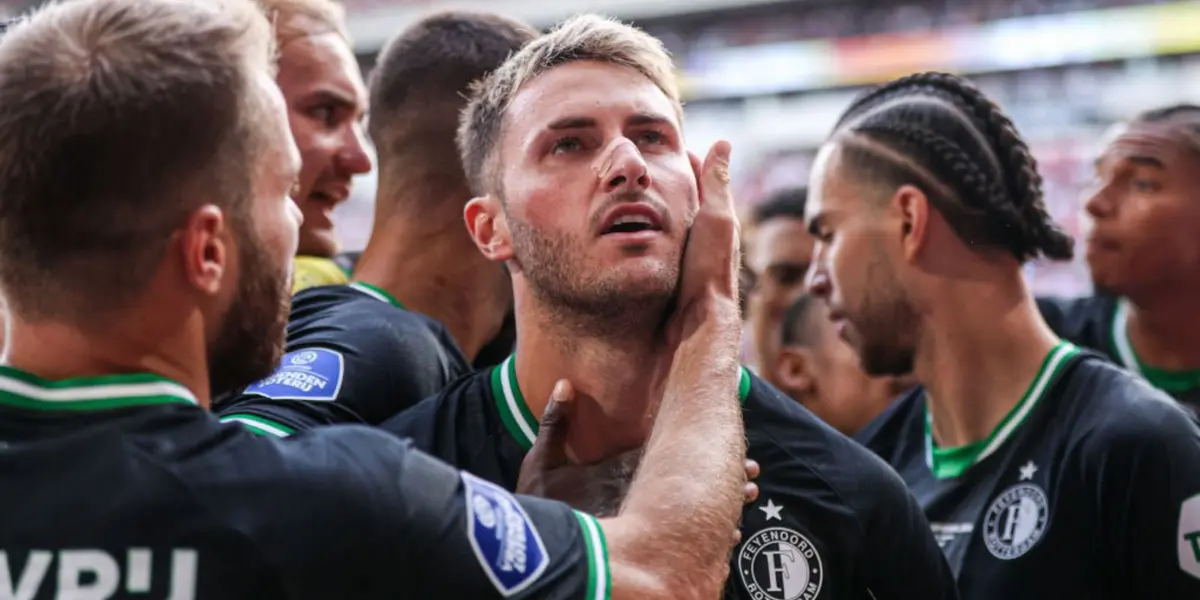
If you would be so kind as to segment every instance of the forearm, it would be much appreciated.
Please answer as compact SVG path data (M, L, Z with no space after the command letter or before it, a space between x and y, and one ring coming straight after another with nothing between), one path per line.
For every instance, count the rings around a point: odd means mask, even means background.
M638 522L653 523L656 533L640 548L647 563L674 561L686 563L662 565L676 570L678 576L723 580L732 538L741 510L744 479L745 438L737 390L739 379L740 324L735 311L720 309L706 315L682 342L676 352L656 422L637 475L630 488L622 513Z

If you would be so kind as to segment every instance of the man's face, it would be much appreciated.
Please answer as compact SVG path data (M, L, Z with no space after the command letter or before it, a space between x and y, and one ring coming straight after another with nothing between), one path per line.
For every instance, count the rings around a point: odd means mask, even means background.
M838 333L859 356L863 370L869 375L902 375L912 372L915 351L916 313L899 276L900 234L904 221L885 204L886 200L844 176L837 145L831 142L823 147L814 164L806 207L806 220L816 241L813 260L808 277L809 292L829 302L831 319Z
M1094 222L1087 240L1086 256L1095 286L1102 291L1122 295L1196 278L1200 270L1200 156L1192 149L1177 123L1136 123L1120 130L1097 161L1095 186L1084 207Z
M751 239L746 257L746 266L752 275L753 286L748 295L748 315L760 364L773 365L778 351L778 339L783 313L804 292L804 279L812 259L814 240L808 233L803 219L783 216L766 220L759 225Z
M304 215L304 225L300 233L299 254L331 257L339 251L339 243L334 232L333 209L349 198L353 176L371 171L372 163L366 151L361 122L366 106L366 92L359 68L345 40L334 32L295 38L280 48L277 82L286 101L291 132L300 151L303 165L294 198Z
M264 148L249 202L249 215L230 215L236 239L236 288L220 323L216 337L209 346L210 381L214 395L234 390L269 375L281 357L290 303L292 258L295 254L303 218L300 210L289 196L300 170L300 156L288 130L284 101L277 88L264 73L259 82L259 92L270 109L263 111Z
M828 307L819 302L810 309L817 312L809 316L808 344L783 348L776 362L777 379L781 382L781 387L825 422L847 435L854 435L885 410L892 400L913 384L911 378L871 377L864 373L857 354L838 334L829 318Z
M504 219L511 235L513 260L534 294L548 305L576 313L614 316L664 306L676 289L686 233L698 206L697 183L682 138L676 105L645 76L631 69L590 61L579 61L554 68L525 85L509 106L499 148Z

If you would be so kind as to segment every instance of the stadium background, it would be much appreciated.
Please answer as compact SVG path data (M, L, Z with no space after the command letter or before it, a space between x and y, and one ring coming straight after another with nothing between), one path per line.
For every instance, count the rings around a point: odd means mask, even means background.
M470 8L502 12L544 27L576 12L601 12L638 25L663 40L674 56L686 106L688 146L700 151L719 136L731 140L735 147L734 180L740 203L749 207L779 187L805 183L811 157L839 114L863 86L919 70L942 70L968 75L1007 110L1033 148L1045 180L1046 199L1053 214L1076 236L1086 232L1080 204L1098 143L1109 125L1148 107L1200 99L1200 1L1132 0L473 0L345 0L350 30L365 74L386 39L428 12L445 8ZM357 180L352 198L338 210L338 224L348 249L361 249L370 231L375 180L371 174ZM1069 264L1034 264L1028 271L1038 293L1075 294L1089 289L1086 268L1079 261ZM0 10L14 15L39 2L27 0L0 0Z

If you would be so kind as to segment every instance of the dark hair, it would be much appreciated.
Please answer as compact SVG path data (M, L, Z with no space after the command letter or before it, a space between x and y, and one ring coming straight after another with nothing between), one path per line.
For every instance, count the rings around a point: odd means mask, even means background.
M268 138L260 123L266 104L251 85L256 71L271 75L272 37L268 22L250 2L183 3L160 0L99 0L48 5L7 30L0 48L0 238L0 279L9 309L26 319L63 319L90 323L113 314L143 290L155 273L175 231L197 207L212 201L228 211L234 227L245 222L260 146Z
M770 220L778 218L791 218L803 220L807 195L807 187L796 187L783 189L775 192L753 210L752 217L752 224L759 225Z
M781 339L784 346L798 345L803 346L812 346L816 341L816 330L812 322L814 311L819 301L817 297L807 293L802 295L785 311L781 323L782 335Z
M950 74L930 72L905 76L868 92L853 103L835 126L834 137L843 142L842 160L863 179L888 186L913 185L922 190L960 238L971 245L1003 248L1023 262L1041 256L1062 261L1073 257L1073 240L1049 217L1042 196L1042 179L1029 149L1011 121L995 103L968 81Z
M1188 113L1195 113L1189 116L1195 116L1200 117L1200 106L1186 103L1182 103L1148 110L1139 114L1134 118L1134 122L1158 122L1165 121L1177 116L1184 115Z
M416 23L395 37L381 53L370 77L370 109L368 132L376 147L381 172L390 169L402 170L408 174L424 175L466 184L455 139L460 113L467 104L466 97L470 84L497 68L512 54L538 35L537 30L519 21L493 14L455 11L432 15Z

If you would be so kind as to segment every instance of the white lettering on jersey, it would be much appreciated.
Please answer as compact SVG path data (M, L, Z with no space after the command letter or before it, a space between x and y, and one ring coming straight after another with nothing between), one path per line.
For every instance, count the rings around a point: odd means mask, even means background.
M1200 493L1181 503L1178 531L1178 556L1180 568L1185 572L1200 579Z
M970 535L974 530L974 524L969 522L950 523L942 522L931 522L930 525L935 539L939 546L943 548L950 542L961 535Z
M56 600L104 600L117 595L122 582L122 569L119 560L104 550L89 549L57 550L33 550L24 557L0 550L0 600L33 600L46 585L52 586ZM171 552L171 577L168 600L195 600L196 592L198 555L193 549L176 549ZM152 550L141 548L128 549L124 563L124 577L125 591L131 594L150 592L153 557ZM57 554L57 574L48 580L47 574ZM13 566L24 563L19 575L14 578Z

